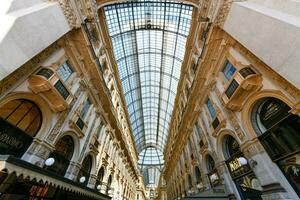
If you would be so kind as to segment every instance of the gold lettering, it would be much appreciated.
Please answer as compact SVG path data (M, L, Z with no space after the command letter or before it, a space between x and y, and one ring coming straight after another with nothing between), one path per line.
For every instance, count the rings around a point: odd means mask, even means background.
M12 147L19 149L23 147L23 145L22 141L18 140L15 138L14 138L3 132L0 132L0 142L4 143Z
M234 160L229 163L230 169L232 171L234 171L240 168L241 166L240 161L239 163L238 159L236 159Z

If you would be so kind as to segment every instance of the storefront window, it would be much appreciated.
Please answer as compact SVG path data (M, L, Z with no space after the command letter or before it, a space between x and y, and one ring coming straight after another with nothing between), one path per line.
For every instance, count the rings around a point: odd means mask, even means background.
M254 174L249 164L248 165L248 161L240 150L238 142L231 136L230 137L229 135L225 137L224 142L224 155L226 159L226 164L230 172L232 178L235 183L238 190L240 194L240 196L242 200L253 199L257 199L257 200L261 199L262 189L260 185L258 180Z
M296 192L300 195L300 169L299 165L300 143L300 120L299 116L289 113L290 107L283 102L277 99L273 98L264 98L256 104L253 110L252 115L252 122L254 129L259 137L258 137L271 159L277 164L289 181L294 188Z

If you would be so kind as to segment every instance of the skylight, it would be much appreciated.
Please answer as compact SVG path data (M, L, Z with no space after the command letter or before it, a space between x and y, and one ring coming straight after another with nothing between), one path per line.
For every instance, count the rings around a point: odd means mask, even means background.
M193 7L189 5L167 1L143 1L141 0L109 5L104 7L109 33L112 41L114 54L116 60L126 102L136 146L141 159L143 152L152 151L149 149L156 148L157 152L163 152L166 141L179 79L185 51L186 42L190 27ZM161 155L158 159L164 159ZM138 161L145 164L145 161Z

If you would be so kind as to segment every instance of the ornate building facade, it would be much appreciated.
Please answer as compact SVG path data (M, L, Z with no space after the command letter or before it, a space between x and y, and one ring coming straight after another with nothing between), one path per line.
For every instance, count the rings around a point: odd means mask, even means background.
M300 193L300 89L299 67L300 61L300 2L296 0L207 0L167 1L59 0L11 0L0 3L0 62L0 199L28 199L32 200L51 199L111 199L116 200L231 199L252 200L299 199Z

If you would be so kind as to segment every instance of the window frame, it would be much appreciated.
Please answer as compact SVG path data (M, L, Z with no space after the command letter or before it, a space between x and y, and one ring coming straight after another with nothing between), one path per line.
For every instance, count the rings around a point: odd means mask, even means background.
M240 70L227 58L224 63L222 69L219 71L221 72L223 77L226 82L230 81L236 72ZM235 69L234 70L231 75L232 76L228 76L228 72L232 71L231 70L231 69ZM230 67L227 69L227 68L229 65ZM225 70L226 68L227 70Z

